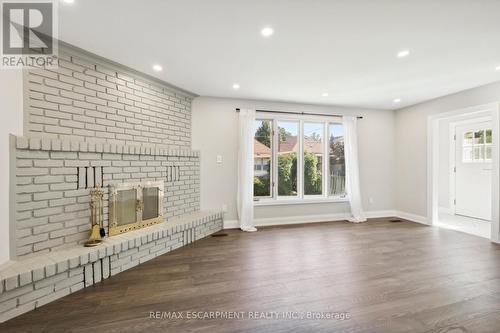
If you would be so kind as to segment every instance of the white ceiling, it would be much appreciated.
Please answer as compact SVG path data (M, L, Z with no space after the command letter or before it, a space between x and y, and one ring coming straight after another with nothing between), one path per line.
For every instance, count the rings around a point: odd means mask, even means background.
M383 109L395 109L462 90L500 80L500 71L494 71L500 64L500 0L486 0L281 0L76 0L73 4L60 3L60 38L69 43L157 77L199 95L308 103L330 104ZM266 25L272 26L276 32L271 38L263 38L259 31ZM395 55L405 48L412 52L407 58L399 59ZM158 74L151 69L154 63L163 65L164 71ZM237 92L232 89L233 82L242 86ZM402 98L401 104L393 103L394 98ZM320 96L328 91L329 97Z

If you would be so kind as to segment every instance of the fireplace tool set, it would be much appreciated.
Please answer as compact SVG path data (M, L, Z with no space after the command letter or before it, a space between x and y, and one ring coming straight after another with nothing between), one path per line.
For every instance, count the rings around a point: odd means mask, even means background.
M103 200L104 192L98 184L97 187L91 190L90 195L90 211L91 229L91 233L89 239L84 243L85 247L92 247L102 243L102 238L106 235L103 223Z

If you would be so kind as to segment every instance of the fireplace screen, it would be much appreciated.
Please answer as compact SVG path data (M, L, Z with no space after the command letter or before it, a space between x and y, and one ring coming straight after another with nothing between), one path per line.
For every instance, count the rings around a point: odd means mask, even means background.
M163 202L164 184L162 180L155 182L133 183L125 183L110 185L109 190L110 195L109 216L109 235L111 236L163 222Z

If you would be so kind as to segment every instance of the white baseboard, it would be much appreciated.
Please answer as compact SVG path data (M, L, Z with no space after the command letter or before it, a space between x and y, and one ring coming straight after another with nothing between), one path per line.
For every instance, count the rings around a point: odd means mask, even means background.
M255 219L255 226L270 226L294 224L313 223L321 222L338 221L346 220L350 217L350 213L339 213L335 214L324 214L301 216L280 217ZM373 211L365 212L367 218L394 217L398 216L396 211L392 210L386 210L382 211ZM235 219L233 220L224 220L224 229L235 229L239 228L239 221Z
M282 225L293 224L312 223L334 221L339 221L346 220L350 215L343 213L336 214L324 214L318 215L296 216L285 217L265 218L255 219L255 226L269 226Z
M333 221L339 221L348 219L348 214L344 214L327 214L319 215L297 216L283 217L269 218L265 218L255 219L255 227L264 226L287 225L292 224L311 223ZM224 229L232 229L239 228L239 220L224 220Z
M401 211L396 211L396 216L400 218L405 219L410 221L419 223L427 225L429 225L427 217Z

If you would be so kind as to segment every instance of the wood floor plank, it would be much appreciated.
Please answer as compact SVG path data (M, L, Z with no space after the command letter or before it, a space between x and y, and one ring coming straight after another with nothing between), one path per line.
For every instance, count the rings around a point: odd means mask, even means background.
M484 239L450 230L433 228L410 222L391 223L388 219L374 219L362 224L336 222L261 228L256 234L229 230L226 237L209 237L135 267L111 278L0 325L0 332L74 332L229 332L347 332L351 333L394 332L500 332L500 247ZM179 311L183 313L221 311L245 313L241 319L150 319L151 311ZM250 313L273 313L302 315L341 313L348 312L349 319L248 318Z

